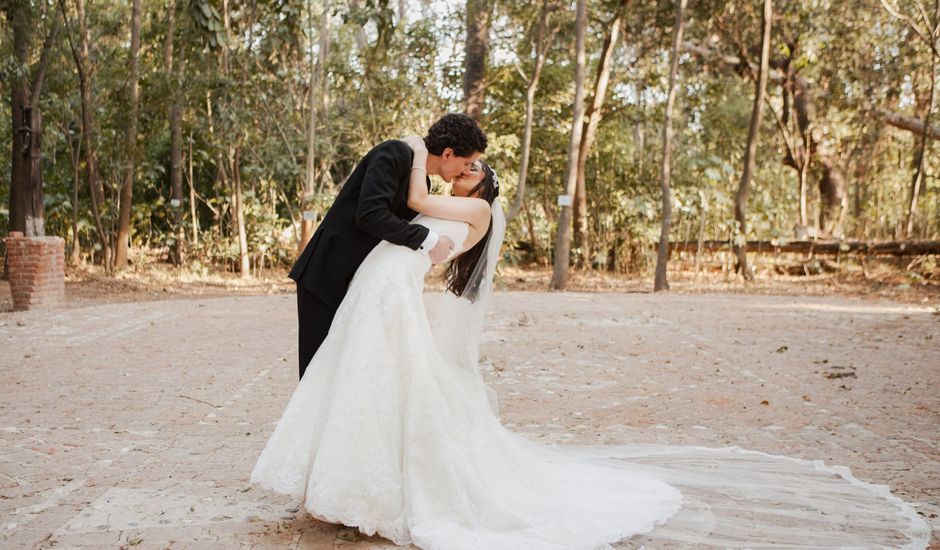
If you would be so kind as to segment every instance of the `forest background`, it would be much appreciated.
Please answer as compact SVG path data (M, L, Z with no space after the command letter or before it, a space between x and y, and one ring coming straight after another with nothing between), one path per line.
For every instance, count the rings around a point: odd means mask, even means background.
M0 128L0 236L10 231L64 237L70 270L112 276L165 262L197 276L220 271L246 278L288 268L362 155L382 140L422 133L445 111L465 112L479 120L490 140L485 159L499 172L503 204L510 218L503 264L551 271L551 287L566 288L570 270L656 277L656 289L668 288L666 260L694 275L719 273L727 280L856 272L868 278L879 261L904 285L940 287L940 186L934 142L940 135L935 116L940 4L920 0L700 1L578 0L505 1L323 0L0 0L5 20L0 39Z

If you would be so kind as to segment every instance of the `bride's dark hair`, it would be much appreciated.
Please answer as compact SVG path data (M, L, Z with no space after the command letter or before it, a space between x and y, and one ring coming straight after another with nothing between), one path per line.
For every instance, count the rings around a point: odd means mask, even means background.
M471 248L466 252L459 255L454 261L449 264L445 273L445 282L448 290L457 296L466 298L472 302L476 300L479 291L480 279L468 288L471 275L479 262L485 262L484 254L488 239L492 231L492 219L491 217L486 234ZM470 192L468 196L483 199L492 204L499 194L499 190L493 170L485 162L479 161L482 166L484 177ZM480 268L485 269L485 265Z

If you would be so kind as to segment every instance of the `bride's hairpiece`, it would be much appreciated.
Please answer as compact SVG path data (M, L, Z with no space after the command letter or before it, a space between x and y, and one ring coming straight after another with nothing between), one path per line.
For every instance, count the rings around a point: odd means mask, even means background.
M499 190L499 178L496 172L491 168L492 175L493 185L496 190Z

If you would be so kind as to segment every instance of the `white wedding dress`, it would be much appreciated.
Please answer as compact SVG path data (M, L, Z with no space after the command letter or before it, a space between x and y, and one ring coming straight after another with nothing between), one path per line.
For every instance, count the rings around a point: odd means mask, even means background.
M460 353L448 347L441 331L460 332L460 327L431 327L423 302L424 277L431 265L428 254L381 241L356 272L327 336L292 395L251 474L252 483L291 496L313 516L427 550L598 549L641 533L652 547L718 546L723 547L925 547L929 531L913 510L882 487L859 482L843 469L732 448L718 449L673 446L569 447L540 445L502 427L480 373L454 357ZM461 244L468 233L464 223L420 216L414 220Z

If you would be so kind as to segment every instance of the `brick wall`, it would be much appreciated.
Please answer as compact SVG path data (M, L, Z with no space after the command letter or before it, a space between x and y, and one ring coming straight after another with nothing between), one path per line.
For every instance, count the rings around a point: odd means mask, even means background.
M8 271L14 310L23 310L54 305L64 300L64 239L57 237L25 237L21 232L11 232L5 240L7 252Z

